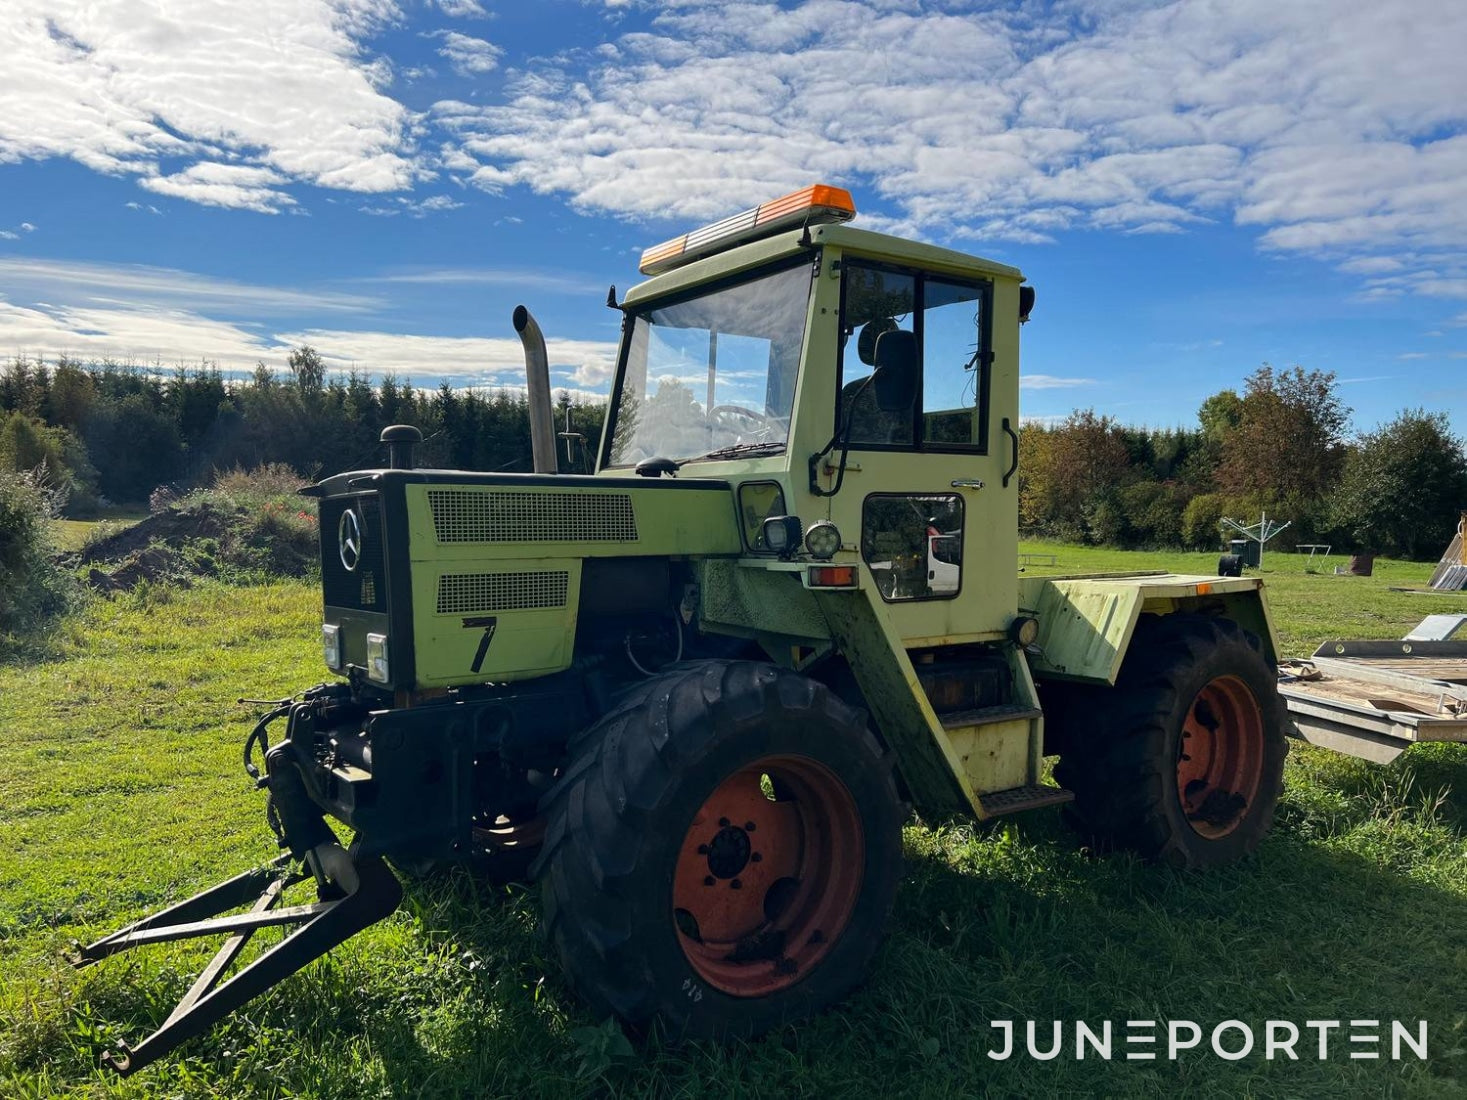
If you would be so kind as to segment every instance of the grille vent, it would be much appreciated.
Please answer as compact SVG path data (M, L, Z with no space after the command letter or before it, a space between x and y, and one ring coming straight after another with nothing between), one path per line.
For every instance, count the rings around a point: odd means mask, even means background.
M564 607L567 601L569 574L563 571L446 575L439 578L437 609L438 614L457 614Z
M605 493L546 493L429 489L428 494L437 540L441 543L476 542L587 541L634 541L639 537L629 494Z

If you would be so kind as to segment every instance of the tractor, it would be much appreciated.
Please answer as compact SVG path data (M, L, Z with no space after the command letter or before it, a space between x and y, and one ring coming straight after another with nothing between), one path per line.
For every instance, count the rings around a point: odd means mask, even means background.
M512 318L526 349L535 472L489 473L417 468L413 426L386 429L387 466L336 474L305 490L320 508L323 661L332 679L273 705L250 734L243 755L281 849L280 858L75 951L80 966L147 943L223 934L224 944L167 1022L142 1043L103 1055L121 1073L137 1071L398 906L402 878L461 860L488 877L537 881L547 937L570 985L593 1011L679 1038L748 1037L819 1011L855 989L873 959L902 874L902 826L910 819L988 818L1062 803L1087 842L1195 869L1233 862L1253 850L1271 825L1291 724L1276 685L1277 643L1260 578L1159 574L1021 578L1018 571L1019 345L1035 296L1015 267L855 227L849 193L817 184L646 250L642 281L617 302L622 334L608 413L591 474L558 473L544 339L523 306ZM289 934L246 966L234 965L251 932L272 925ZM282 904L295 882L317 900Z

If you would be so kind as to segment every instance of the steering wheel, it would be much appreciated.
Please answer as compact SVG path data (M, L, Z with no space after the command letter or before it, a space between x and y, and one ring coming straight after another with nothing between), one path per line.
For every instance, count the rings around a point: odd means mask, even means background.
M726 414L733 414L762 424L768 419L765 415L742 406L727 404L714 406L710 411L710 418L722 416Z
M715 426L737 436L736 443L753 442L762 442L771 436L771 417L742 406L730 404L712 406L709 413L710 430Z

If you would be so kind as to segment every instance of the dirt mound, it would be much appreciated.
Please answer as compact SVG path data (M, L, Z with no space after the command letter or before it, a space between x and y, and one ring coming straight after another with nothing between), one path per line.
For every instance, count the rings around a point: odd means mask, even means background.
M289 512L276 504L254 509L204 500L165 509L114 535L88 546L79 557L81 565L91 565L87 580L94 589L106 593L131 591L141 583L171 583L187 587L196 577L219 576L239 582L258 581L280 576L305 577L315 565L317 554L314 516L304 512Z
M80 560L81 564L117 563L144 552L156 542L176 548L191 540L223 538L231 525L230 521L243 514L243 509L227 514L209 504L205 503L187 511L173 508L154 514L116 534L92 544L83 551Z

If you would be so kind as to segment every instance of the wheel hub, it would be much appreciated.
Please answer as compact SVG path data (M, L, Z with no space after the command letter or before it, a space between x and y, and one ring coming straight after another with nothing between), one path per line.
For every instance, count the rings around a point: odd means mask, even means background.
M1216 840L1235 831L1257 794L1263 770L1265 742L1261 709L1248 686L1236 676L1220 676L1207 683L1194 699L1182 729L1176 768L1177 796L1191 828L1203 837Z
M732 879L746 868L754 851L747 829L732 825L725 825L706 847L709 870L715 878L725 880Z
M684 954L700 977L716 988L736 996L765 996L795 983L827 953L849 921L859 895L864 869L864 842L858 809L847 787L826 766L806 757L785 756L760 759L729 776L712 792L692 820L680 848L673 884L672 917Z

